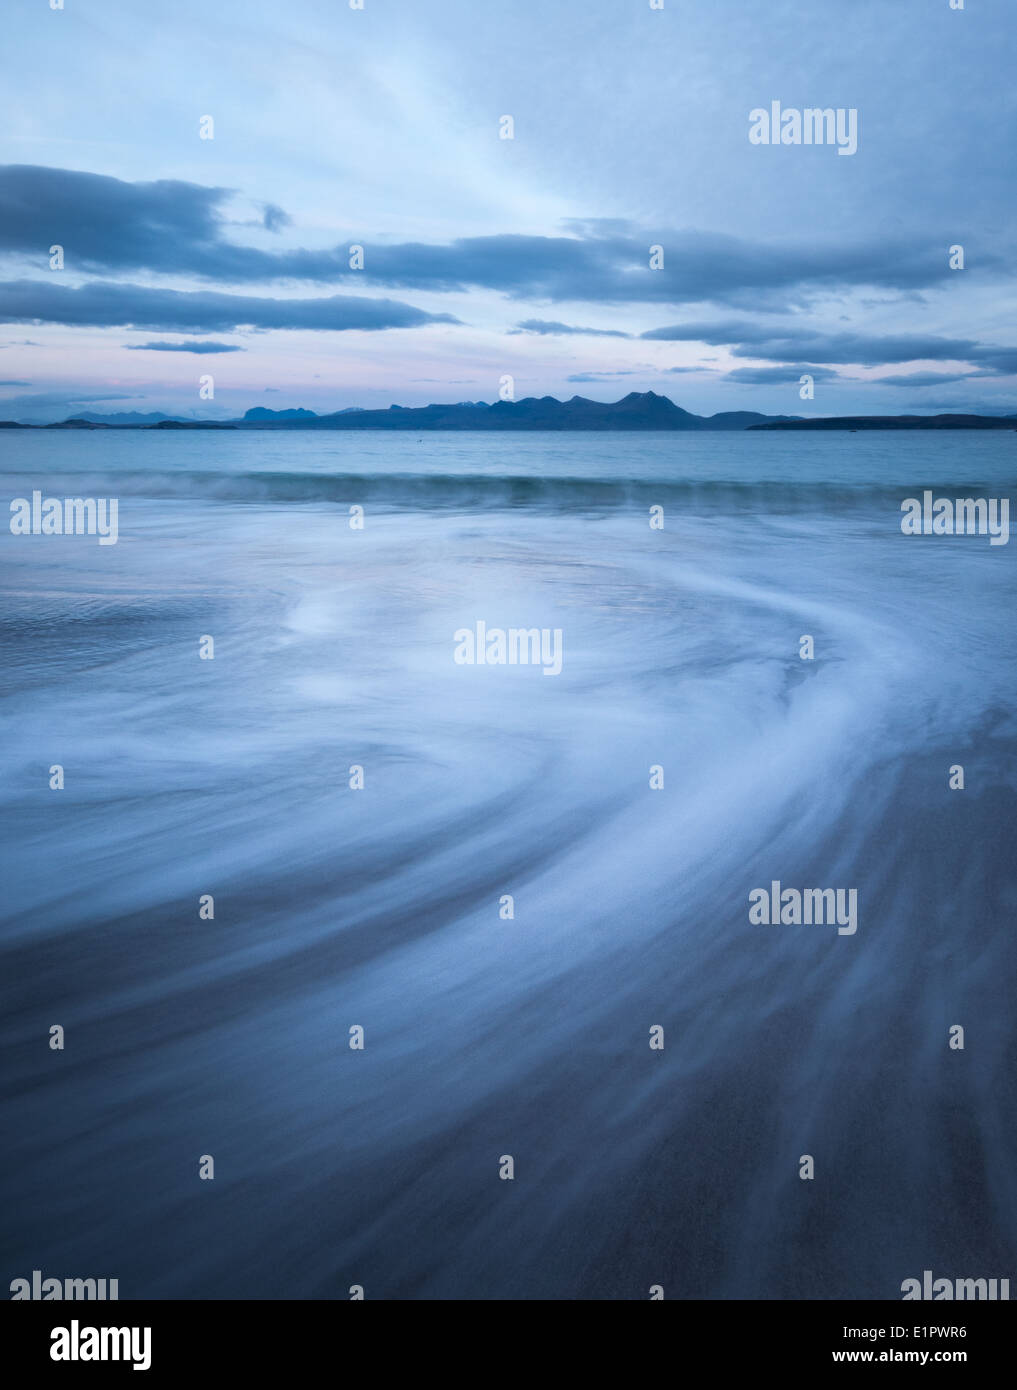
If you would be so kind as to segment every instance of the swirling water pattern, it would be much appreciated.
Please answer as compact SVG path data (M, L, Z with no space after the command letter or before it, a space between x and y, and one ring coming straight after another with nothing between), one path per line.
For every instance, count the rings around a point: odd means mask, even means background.
M899 1298L901 1281L930 1267L949 1276L1012 1276L1017 1237L1014 1035L1017 631L1013 619L1017 548L978 537L902 537L899 502L912 495L1011 497L1016 493L1013 434L465 436L10 432L3 441L6 495L119 497L120 541L3 535L5 920L2 962L4 1275L118 1276L122 1297L346 1298L353 1283L374 1298L645 1298L656 1283L672 1298ZM859 930L749 924L748 891L776 879L787 885L858 887ZM563 671L455 664L453 632L476 622L563 630ZM198 1180L199 1155L215 1155L215 1182ZM966 790L949 790L948 767L964 764ZM498 1181L500 1155L514 1155L515 1181ZM197 659L201 635L215 635L215 661ZM66 1028L65 1051L47 1048L51 1024ZM47 787L53 763L66 767L66 790ZM215 895L215 921L198 919L203 893ZM815 637L816 661L798 659L803 633ZM965 1050L948 1048L949 1027L965 1025ZM347 1046L352 1024L366 1029L363 1053ZM348 527L352 504L366 507L364 531ZM503 893L515 896L515 920L498 917ZM349 789L350 765L364 766L364 790ZM650 506L664 506L664 530L649 529Z

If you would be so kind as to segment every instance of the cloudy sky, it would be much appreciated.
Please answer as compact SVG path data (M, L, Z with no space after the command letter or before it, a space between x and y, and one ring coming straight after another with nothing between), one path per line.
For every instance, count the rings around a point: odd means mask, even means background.
M128 0L29 0L6 11L0 191L0 418L55 419L85 408L231 416L253 405L319 409L497 398L499 378L512 375L517 394L608 399L651 388L700 413L737 409L819 414L943 409L1017 411L1017 322L1014 268L1017 29L1012 0L853 0L625 0L365 0L361 11L344 0L178 0L159 6ZM841 156L836 146L752 144L750 112L771 104L857 110L858 152ZM215 401L199 400L198 377L214 375ZM799 376L814 376L815 401L799 400ZM950 247L964 246L964 270L950 269ZM50 268L52 245L63 246L64 269ZM350 269L351 246L363 246L363 269ZM663 268L650 269L650 247L663 247ZM202 118L212 117L214 138L201 139ZM499 138L509 115L515 138Z

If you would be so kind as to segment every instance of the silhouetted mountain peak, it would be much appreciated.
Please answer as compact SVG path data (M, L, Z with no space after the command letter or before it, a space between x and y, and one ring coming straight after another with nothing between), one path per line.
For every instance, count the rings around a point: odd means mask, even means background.
M301 408L290 408L279 410L274 410L264 407L256 407L248 410L243 417L244 421L257 420L310 419L318 418L316 412Z
M421 407L393 404L386 408L332 413L322 416L292 412L248 412L242 424L258 428L283 428L467 430L552 430L556 431L737 429L772 418L751 413L708 421L681 408L664 395L651 391L632 391L616 402L595 401L577 394L564 402L553 396L528 396L518 400L499 400L489 405L483 402L433 403Z

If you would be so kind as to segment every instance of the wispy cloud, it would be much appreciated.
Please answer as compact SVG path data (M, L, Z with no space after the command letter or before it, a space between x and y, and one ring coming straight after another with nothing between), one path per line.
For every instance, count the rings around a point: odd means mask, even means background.
M510 334L528 333L547 336L574 335L628 339L634 335L623 331L574 326L554 321L531 319L518 323L513 330L509 330Z
M190 340L178 343L162 341L155 341L142 344L127 344L126 349L132 351L145 351L178 352L200 354L214 354L246 351L242 346L225 344L209 340Z
M991 345L968 338L953 338L931 334L875 335L827 332L814 328L739 321L684 323L643 332L643 340L695 342L728 347L732 355L782 362L836 363L875 367L917 361L948 361L969 362L981 366L986 374L1010 374L1017 370L1017 348Z
M570 383L592 383L607 379L613 379L619 377L643 374L630 370L618 370L616 371L589 371L570 375L565 379Z
M112 392L96 392L85 394L70 394L59 391L50 391L7 397L2 403L4 410L11 406L24 407L61 407L77 404L99 404L112 401L143 399L136 393Z
M739 384L762 385L772 385L797 384L803 374L811 375L814 382L834 383L842 380L839 373L828 368L811 364L801 364L796 366L778 366L737 368L728 372L725 380Z
M870 379L868 384L873 385L912 388L922 388L945 385L956 382L982 378L982 372L966 373L915 372L910 374L899 374Z

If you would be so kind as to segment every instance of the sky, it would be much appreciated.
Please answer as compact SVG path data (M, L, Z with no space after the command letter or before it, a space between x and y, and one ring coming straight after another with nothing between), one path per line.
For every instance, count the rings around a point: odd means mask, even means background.
M804 415L957 411L1017 412L1017 298L1014 269L1017 21L1013 0L779 0L365 0L358 10L347 0L181 0L162 6L102 0L28 0L7 10L0 113L0 418L51 421L88 409L231 418L254 406L319 410L496 399L506 376L515 395L617 399L631 391L656 390L698 414L738 409ZM856 143L759 143L760 117L778 101L784 113L827 108L855 121ZM812 377L814 397L801 399L801 376Z

